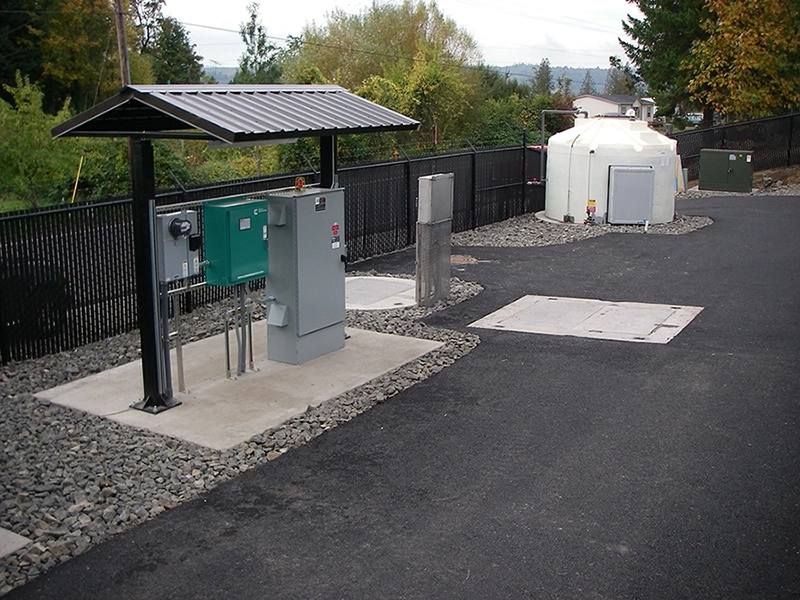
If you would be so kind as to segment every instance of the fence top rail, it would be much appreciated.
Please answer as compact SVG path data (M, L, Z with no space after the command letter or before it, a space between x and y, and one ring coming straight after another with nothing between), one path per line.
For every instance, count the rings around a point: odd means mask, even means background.
M456 158L478 154L486 154L504 151L511 151L523 149L524 147L520 145L502 147L477 149L462 150L438 154L409 157L405 155L396 159L386 160L382 162L357 164L339 167L338 172L354 171L365 168L377 168L390 166L399 164L423 162L433 160L452 158Z
M184 198L212 193L216 190L227 190L236 186L256 186L299 176L310 177L311 173L305 172L303 173L287 173L232 181L181 189L158 190L156 194L156 201L172 197ZM131 197L122 197L103 200L82 200L73 204L47 206L0 213L0 222L11 221L41 215L61 214L71 212L118 205L125 205L132 201ZM223 192L217 199L229 196L242 195L237 193ZM214 198L200 198L189 201L193 203L200 203ZM186 203L183 199L180 203Z
M694 134L705 133L716 131L722 131L732 129L736 129L768 122L790 119L796 117L800 117L800 111L780 115L761 118L747 121L717 125L710 127L699 129L686 130L678 132L674 132L668 136L674 139L684 136L690 136Z
M88 200L73 204L43 207L38 209L29 209L20 211L16 211L4 214L0 214L0 222L8 222L38 216L64 214L72 212L83 211L88 209L99 208L129 204L132 200L129 198L120 198L111 200L92 201Z

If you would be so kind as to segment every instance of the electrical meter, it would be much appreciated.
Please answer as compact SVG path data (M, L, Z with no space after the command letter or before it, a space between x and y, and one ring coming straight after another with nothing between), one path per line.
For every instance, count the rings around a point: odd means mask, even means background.
M199 234L197 225L198 221L196 211L183 211L156 216L156 224L158 280L163 283L184 279L199 273Z
M268 274L269 268L268 256L267 203L266 199L256 199L240 196L204 204L204 245L206 265L206 280L207 284L227 287L264 277Z

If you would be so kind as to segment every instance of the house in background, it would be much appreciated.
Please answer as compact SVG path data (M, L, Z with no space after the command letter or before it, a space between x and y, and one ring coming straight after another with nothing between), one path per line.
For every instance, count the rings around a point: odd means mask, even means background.
M592 94L578 96L573 102L573 107L578 110L585 110L592 117L612 114L617 115L625 115L630 109L634 110L637 119L649 122L654 120L656 106L653 98L640 98L635 96L619 95L597 95Z

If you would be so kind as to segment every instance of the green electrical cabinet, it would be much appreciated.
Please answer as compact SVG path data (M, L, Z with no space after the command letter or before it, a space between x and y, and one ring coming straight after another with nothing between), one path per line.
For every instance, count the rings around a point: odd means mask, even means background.
M753 164L752 160L753 152L746 150L716 149L700 149L700 163L699 190L747 192L752 191Z
M204 205L204 247L206 264L206 282L210 285L229 287L267 276L269 271L268 250L268 209L266 199L257 199L240 196L211 202Z

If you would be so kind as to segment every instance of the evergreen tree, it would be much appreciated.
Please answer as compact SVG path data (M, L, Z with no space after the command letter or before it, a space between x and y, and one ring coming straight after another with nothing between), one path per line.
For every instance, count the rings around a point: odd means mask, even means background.
M161 84L168 83L177 84L200 83L203 78L203 68L201 62L202 57L195 53L195 45L191 43L187 31L175 18L165 18L160 20L160 26L153 41L150 54L152 61L152 70L156 82Z
M546 57L541 62L537 69L533 82L532 89L535 94L550 95L553 89L553 76L549 61Z
M566 74L563 74L557 78L556 93L559 97L572 99L574 97L571 91L572 81Z
M596 94L596 88L595 83L590 71L587 70L578 95L589 95Z
M636 70L638 76L644 81L659 107L659 113L672 114L677 106L684 105L690 99L687 88L690 76L681 66L682 62L688 56L694 41L706 39L707 35L701 25L708 13L704 8L705 0L626 0L636 6L642 14L642 19L628 15L627 22L623 22L623 29L632 41L619 40L626 55ZM742 14L750 14L745 9Z
M608 72L603 92L606 95L625 95L630 96L641 95L644 91L638 79L629 64L623 65L619 57L612 56L609 60L611 68Z

